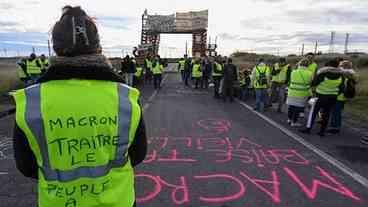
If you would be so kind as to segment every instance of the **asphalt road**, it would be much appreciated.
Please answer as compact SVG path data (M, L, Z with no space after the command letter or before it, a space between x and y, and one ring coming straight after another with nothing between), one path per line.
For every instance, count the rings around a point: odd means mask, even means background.
M218 207L260 207L271 206L294 207L343 207L368 206L368 188L359 181L358 176L350 171L346 172L323 157L266 121L239 103L227 103L214 99L209 91L186 88L181 84L178 74L170 73L164 77L163 88L158 92L154 92L151 86L145 86L142 90L142 102L145 108L144 114L149 138L149 150L146 160L136 170L136 193L138 206L159 207L165 206ZM35 183L19 174L15 168L12 156L10 137L14 117L7 117L0 120L0 206L10 206L14 207L35 206ZM355 164L342 159L343 166L354 168Z

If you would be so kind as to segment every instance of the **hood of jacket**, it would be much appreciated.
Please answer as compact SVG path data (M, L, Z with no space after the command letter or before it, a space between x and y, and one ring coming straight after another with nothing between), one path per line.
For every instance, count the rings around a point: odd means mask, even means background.
M324 76L330 79L332 79L334 80L339 78L343 76L343 70L339 68L331 67L324 67L320 69L317 72L317 76Z
M59 56L50 58L50 66L46 73L39 79L39 83L55 80L80 79L91 80L103 80L124 83L123 79L117 74L113 71L113 68L109 60L103 55L97 54L87 55L72 57L61 57Z

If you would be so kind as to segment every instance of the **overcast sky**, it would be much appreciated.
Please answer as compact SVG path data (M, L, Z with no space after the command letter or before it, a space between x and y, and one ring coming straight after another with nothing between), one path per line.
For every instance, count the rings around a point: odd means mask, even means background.
M237 0L228 0L224 1L212 0L137 0L131 1L97 0L0 0L0 56L4 55L4 47L10 56L19 53L23 55L32 51L32 46L36 47L37 52L45 51L49 37L50 29L60 16L62 7L68 4L74 6L81 5L91 16L96 17L104 50L107 55L120 55L122 50L130 51L132 47L138 45L140 40L141 16L146 7L149 13L166 15L178 12L196 11L209 9L209 34L213 39L218 35L219 52L223 54L228 55L237 50L277 54L300 53L301 44L305 44L306 51L312 51L316 40L320 45L319 50L328 51L328 47L331 31L336 31L335 51L342 52L346 32L351 34L349 50L354 51L361 51L368 52L368 0ZM184 54L185 41L191 42L191 35L162 35L160 54L164 56L175 56Z

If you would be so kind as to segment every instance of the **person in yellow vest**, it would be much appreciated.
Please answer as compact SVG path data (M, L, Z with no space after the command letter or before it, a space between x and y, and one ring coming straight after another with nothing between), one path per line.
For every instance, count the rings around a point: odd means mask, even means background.
M325 132L328 125L331 111L335 105L337 100L338 95L343 91L345 79L343 74L343 70L338 67L340 61L336 58L327 63L326 67L319 69L313 81L311 86L315 88L316 96L318 98L316 103L312 105L308 119L308 121L305 129L299 130L303 133L310 134L316 117L319 112L322 111L321 123L321 127L318 135L322 137L325 136Z
M117 207L135 207L134 172L133 167L144 160L147 148L147 141L141 107L139 103L139 91L124 84L122 78L113 71L111 64L106 57L101 54L101 48L96 26L93 20L79 7L72 7L67 10L52 29L53 48L57 56L50 59L50 69L40 78L38 83L30 87L16 91L13 95L16 103L16 124L14 132L14 154L17 167L25 176L34 178L38 180L38 205L32 203L31 206L48 207L98 207L102 206ZM73 33L78 27L83 34ZM74 18L75 25L70 24Z
M49 66L49 62L45 55L43 53L40 57L39 61L41 66L41 72L44 73L45 73L47 69Z
M163 69L163 65L161 64L159 59L157 58L155 58L152 64L152 69L154 81L154 89L160 89L161 87L162 77Z
M145 83L150 84L152 83L153 76L152 71L152 60L150 56L148 55L145 59L144 63L145 73Z
M36 82L41 75L42 71L41 70L42 67L38 59L37 58L36 54L32 53L29 58L29 59L26 60L25 65L28 76L29 74L30 82L27 84L32 84Z
M139 86L142 82L142 78L144 74L143 73L143 67L139 64L136 61L135 65L136 63L136 71L134 75L133 82L133 86L135 87Z
M194 80L195 85L195 89L199 89L198 88L201 84L202 78L202 74L203 76L202 71L201 64L199 59L195 59L193 63L192 70L192 77Z
M217 57L213 65L212 76L214 84L214 98L220 98L220 88L221 82L223 75L224 70L224 66L222 63L222 59L221 57Z
M311 85L313 78L312 72L308 70L309 63L308 59L302 59L298 64L297 69L292 71L288 88L288 93L286 102L288 106L288 123L293 127L299 127L302 125L298 122L299 114L304 111L307 104L308 98L312 95L311 90Z
M308 69L311 73L312 71L312 73L314 77L317 73L318 69L318 65L315 61L315 59L314 61L315 57L314 53L307 53L306 55L306 59L307 58L309 62Z
M30 79L30 78L27 72L26 65L26 60L24 59L21 60L17 61L16 66L17 64L16 69L16 70L18 77L23 83L27 85L27 84Z
M280 58L278 63L275 64L271 74L272 74L271 93L271 100L270 98L271 104L276 103L278 104L277 108L277 112L281 113L283 105L284 105L286 92L286 88L288 84L290 79L291 69L289 63L288 65L285 58Z
M332 111L331 115L330 126L328 130L326 131L329 133L336 134L340 133L340 131L342 124L342 115L345 105L346 102L354 98L356 91L357 77L355 71L354 71L352 62L350 61L345 60L345 61L340 62L339 69L340 67L343 71L343 72L345 78L344 89L337 98L337 101Z
M270 85L271 73L270 69L265 63L263 58L261 58L256 66L253 68L251 76L252 86L254 88L256 97L256 105L254 109L257 111L263 111L263 110L267 104L268 89Z
M184 58L180 59L178 63L178 71L179 71L181 75L181 79L184 84L185 78L185 72L184 74L185 68L185 64L187 57L187 55L184 55Z

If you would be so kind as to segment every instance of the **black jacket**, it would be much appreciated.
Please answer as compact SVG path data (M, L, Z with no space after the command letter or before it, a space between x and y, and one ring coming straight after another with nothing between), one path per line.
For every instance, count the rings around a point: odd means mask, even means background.
M229 84L233 85L238 79L238 74L236 66L232 64L226 64L224 68L223 76L224 82L224 84Z
M103 80L123 83L122 78L113 72L111 66L106 58L100 55L96 55L94 56L88 56L76 58L65 58L59 57L50 61L51 65L49 69L39 80L39 83L42 83L53 80L63 80L75 78L77 79L98 80ZM14 154L17 168L24 176L38 179L38 168L36 160L23 131L16 124L14 130L13 138ZM132 165L135 166L142 162L145 158L147 150L147 140L143 118L142 116L133 142L128 151L128 152Z

